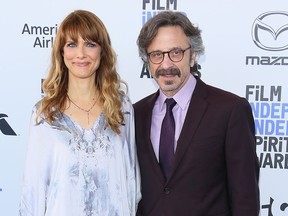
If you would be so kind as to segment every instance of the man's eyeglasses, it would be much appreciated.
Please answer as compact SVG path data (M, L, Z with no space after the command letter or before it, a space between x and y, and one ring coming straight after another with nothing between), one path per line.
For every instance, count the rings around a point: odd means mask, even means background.
M149 58L150 61L155 64L160 64L162 63L164 59L164 55L167 54L168 54L169 59L173 62L179 62L183 59L185 51L191 48L191 46L187 47L189 48L183 49L179 48L175 48L169 51L165 52L157 51L153 51L147 54Z

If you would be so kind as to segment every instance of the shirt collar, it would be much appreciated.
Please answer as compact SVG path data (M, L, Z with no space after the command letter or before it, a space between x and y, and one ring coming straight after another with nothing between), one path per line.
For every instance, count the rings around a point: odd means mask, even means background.
M190 76L188 80L184 86L173 96L173 98L177 103L177 104L180 108L184 110L186 106L188 106L189 103L191 99L191 97L196 85L196 80L194 76L190 74ZM158 100L160 104L160 109L163 110L163 108L166 98L167 100L167 95L166 97L160 89L160 93L158 99Z

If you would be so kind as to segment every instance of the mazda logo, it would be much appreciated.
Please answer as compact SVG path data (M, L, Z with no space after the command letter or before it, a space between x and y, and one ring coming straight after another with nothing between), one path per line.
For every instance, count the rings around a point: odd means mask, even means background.
M288 12L282 11L272 11L270 12L266 12L258 16L255 20L252 27L252 35L254 43L260 48L265 50L272 51L282 51L288 49Z

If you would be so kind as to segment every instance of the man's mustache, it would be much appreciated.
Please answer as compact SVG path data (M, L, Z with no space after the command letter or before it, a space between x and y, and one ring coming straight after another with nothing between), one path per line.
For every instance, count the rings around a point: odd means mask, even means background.
M156 78L159 78L159 76L164 75L177 75L179 78L181 75L181 73L179 69L177 68L172 68L168 69L161 69L157 70L155 74Z

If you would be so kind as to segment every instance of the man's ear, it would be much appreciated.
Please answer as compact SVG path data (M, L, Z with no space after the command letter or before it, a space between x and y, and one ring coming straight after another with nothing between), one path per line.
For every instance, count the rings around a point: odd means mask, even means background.
M194 52L191 56L190 63L190 67L193 67L195 63L196 53Z

